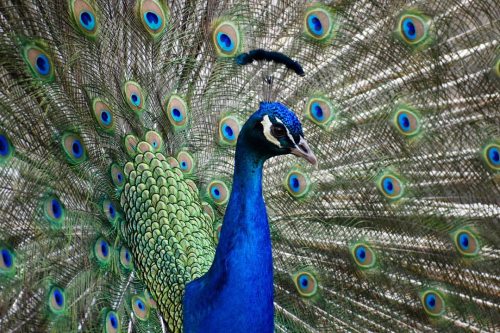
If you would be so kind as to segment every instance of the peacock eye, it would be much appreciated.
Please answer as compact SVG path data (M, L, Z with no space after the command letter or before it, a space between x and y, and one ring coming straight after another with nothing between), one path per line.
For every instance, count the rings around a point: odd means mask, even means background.
M286 130L284 126L282 125L273 125L271 128L271 132L274 137L279 138L284 137L286 134Z

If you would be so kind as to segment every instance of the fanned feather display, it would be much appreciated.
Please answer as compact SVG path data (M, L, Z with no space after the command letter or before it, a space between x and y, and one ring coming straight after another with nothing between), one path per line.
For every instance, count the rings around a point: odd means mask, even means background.
M295 112L320 165L316 169L293 156L274 158L265 163L263 185L272 241L274 276L274 320L276 332L366 332L500 331L500 5L490 0L373 1L369 0L304 1L284 0L263 1L67 0L1 0L0 9L0 332L181 332L183 327L182 300L186 284L208 272L212 262L231 191L236 142L243 125L263 101L279 101Z

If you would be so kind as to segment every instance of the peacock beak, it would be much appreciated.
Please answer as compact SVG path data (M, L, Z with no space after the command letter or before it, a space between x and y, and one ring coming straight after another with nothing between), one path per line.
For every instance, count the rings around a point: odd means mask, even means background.
M291 149L291 153L297 156L301 157L305 159L314 166L317 167L317 159L313 152L308 145L304 138L301 137L300 141L295 147Z

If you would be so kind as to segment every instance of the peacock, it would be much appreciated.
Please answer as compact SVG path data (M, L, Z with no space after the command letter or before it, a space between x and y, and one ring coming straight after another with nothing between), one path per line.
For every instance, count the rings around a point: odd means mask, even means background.
M500 327L500 6L492 0L355 0L307 1L290 0L178 1L162 0L0 0L0 332L499 332Z

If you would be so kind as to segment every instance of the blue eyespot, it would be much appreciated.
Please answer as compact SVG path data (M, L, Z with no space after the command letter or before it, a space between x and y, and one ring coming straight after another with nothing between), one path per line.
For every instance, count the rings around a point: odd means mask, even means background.
M364 246L359 246L356 250L356 257L360 263L364 263L366 260L367 255L366 250Z
M496 141L498 142L492 142L487 144L482 150L481 154L483 159L486 163L488 167L494 171L500 171L500 142Z
M407 18L405 18L402 23L403 28L403 32L405 36L408 40L413 41L417 38L417 34L415 24L413 19L409 17Z
M234 48L235 47L233 42L228 34L222 32L218 32L217 35L217 42L219 46L223 51L227 52L231 52Z
M100 266L105 266L110 262L111 258L110 254L112 249L109 244L105 239L101 237L101 238L97 239L93 247L93 251L95 258Z
M134 313L138 319L143 320L147 320L149 316L149 308L146 304L143 298L139 296L134 296L132 299L132 308Z
M392 195L394 192L394 186L393 179L392 179L388 177L383 180L383 187L386 193L390 195Z
M300 285L304 288L308 288L307 287L309 283L309 278L305 275L301 275L299 279L299 281Z
M226 203L229 198L229 192L230 192L227 186L223 181L219 180L214 180L209 183L209 184L207 188L207 194L214 204L218 205L222 205Z
M240 131L240 125L237 117L229 115L222 118L219 122L218 130L219 144L225 146L229 145L232 146L236 145L237 139L239 135Z
M1 252L2 262L0 265L0 271L3 267L3 269L10 269L13 265L14 260L11 251L5 248L2 248Z
M212 195L216 201L217 200L220 199L221 195L220 191L217 187L213 187L211 191Z
M292 197L298 199L304 197L309 191L311 187L311 183L309 177L301 170L295 167L288 172L283 182L285 188Z
M144 19L149 28L153 30L158 30L162 25L162 20L160 16L153 12L149 11L145 13L144 14Z
M82 27L89 31L91 31L94 29L95 25L95 19L93 14L87 11L84 11L80 13L80 23Z
M82 157L83 153L83 148L81 143L80 140L76 139L73 142L71 147L73 155L75 158L79 158Z
M351 248L351 254L353 257L354 261L359 268L364 269L368 269L374 267L376 263L376 255L368 244L364 242L354 244Z
M454 239L455 245L457 249L460 254L469 257L476 256L480 250L480 246L479 241L475 234L469 230L465 229L460 229L455 232L453 237Z
M309 16L307 21L308 23L308 25L309 31L318 36L322 35L324 30L321 21L318 17L317 15L313 14Z
M113 314L112 314L109 316L110 324L114 329L118 328L118 321L115 315Z
M7 137L1 134L0 135L0 155L1 157L5 157L9 155L10 153L10 145L8 139L7 141Z
M304 297L310 297L315 295L317 291L318 286L316 278L308 271L300 271L295 273L293 278L295 283L296 288L300 295Z
M61 288L57 287L53 287L50 291L49 296L49 307L52 312L56 314L60 314L64 312L65 308L65 294L63 290Z
M140 97L138 94L134 93L132 93L130 98L133 105L138 106L139 106L141 102Z
M177 108L172 108L171 111L171 115L174 121L177 122L181 122L184 118L183 113Z
M438 316L442 315L445 311L445 301L438 291L428 290L421 294L421 301L423 306L426 313L432 316Z
M426 305L427 305L429 309L433 310L436 306L436 298L434 294L429 294L431 293L427 294L425 299Z
M233 129L227 124L223 124L222 127L222 131L224 138L226 138L228 140L235 140L235 134Z
M107 242L103 240L100 243L100 245L101 253L103 257L107 257L109 253L109 246Z
M129 250L124 246L123 245L120 249L120 262L123 267L123 268L127 269L127 270L132 268L132 257Z
M296 174L294 174L289 177L289 183L290 187L293 192L297 192L301 189L300 185L300 181Z
M398 123L400 127L403 131L407 132L411 129L410 124L410 120L406 114L402 113L400 113L398 117Z
M107 126L111 124L112 118L111 114L108 110L105 110L101 111L101 119L103 123L103 124Z
M188 173L188 174L192 172L194 168L194 159L192 155L186 151L180 151L177 155L177 159L180 168L183 173Z
M10 268L12 265L12 256L9 250L5 249L2 249L1 254L2 254L2 258L5 265L5 267Z
M58 199L53 198L51 201L52 211L54 218L59 219L62 215L62 208L60 203Z
M108 205L108 209L109 217L110 215L111 219L114 219L116 216L116 211L112 203L110 202Z
M469 235L465 233L461 233L459 236L459 241L460 245L463 250L467 250L469 247Z
M54 292L54 299L56 303L58 306L62 306L64 303L64 299L63 295L59 289L55 289Z
M488 150L488 158L491 162L492 164L496 166L500 166L500 150L496 147L490 147Z
M421 46L426 44L426 42L431 40L429 31L431 22L430 18L419 13L415 11L408 11L402 14L398 20L398 24L397 31L398 37L409 46Z
M40 75L45 75L49 74L51 67L51 65L46 55L42 53L40 53L36 59L36 68Z
M325 117L323 110L318 102L314 102L311 106L311 113L313 117L317 120L321 122L322 121L326 118Z
M399 200L404 194L405 190L404 185L401 180L396 177L396 176L389 173L385 173L378 177L377 182L377 186L380 192L386 197L392 200Z

